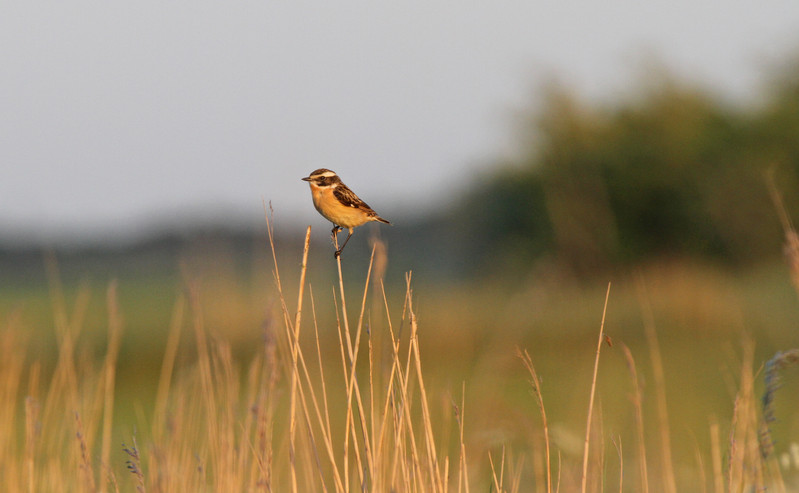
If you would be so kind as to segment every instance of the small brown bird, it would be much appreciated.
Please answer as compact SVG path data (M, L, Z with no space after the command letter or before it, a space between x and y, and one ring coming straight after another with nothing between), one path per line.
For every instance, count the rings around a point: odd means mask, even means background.
M334 252L334 258L338 258L352 235L354 228L371 221L377 221L387 224L392 224L387 220L382 218L368 205L364 202L342 182L335 172L324 168L320 168L312 172L309 176L301 179L310 183L314 206L319 213L334 224L332 231L332 238L335 244L339 230L347 228L349 233L344 243Z

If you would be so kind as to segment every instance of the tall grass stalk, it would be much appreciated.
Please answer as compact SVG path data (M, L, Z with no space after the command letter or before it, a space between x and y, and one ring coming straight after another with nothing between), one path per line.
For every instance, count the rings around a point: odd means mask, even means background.
M642 403L643 399L637 370L634 358L631 351L627 345L620 343L621 347L628 365L628 369L630 373L633 386L633 391L631 399L633 404L635 420L635 431L638 448L638 459L640 479L640 491L643 493L649 493L649 484L647 462L647 456L645 439L644 426Z
M159 439L163 439L165 431L165 419L167 416L167 409L168 401L180 339L182 325L183 325L186 301L184 295L179 295L172 311L168 335L161 367L156 393L154 409L154 413L152 419L154 436Z
M722 459L722 455L720 443L720 439L719 424L715 418L711 420L710 428L711 454L713 473L713 488L714 493L724 493L724 481Z
M799 293L799 236L789 215L783 201L782 196L777 187L775 182L773 169L767 173L767 186L778 217L782 226L785 239L783 250L795 290Z
M597 380L600 353L602 345L605 339L604 332L605 320L610 292L610 282L607 288L600 327L595 359L594 360L593 377L590 392L586 423L586 429L584 442L583 459L581 482L581 492L585 493L587 487L589 456L589 449L591 433L591 426L593 418L593 411Z
M665 376L660 348L655 327L655 320L643 280L639 275L637 281L637 289L639 301L642 311L646 339L648 343L654 378L658 427L661 443L662 482L665 493L677 493L676 482L672 457L671 436L665 382Z
M521 360L531 378L530 383L536 398L541 418L544 437L545 457L546 493L552 493L552 485L551 468L552 470L550 451L551 447L549 433L549 427L541 389L541 381L530 356L527 350L522 351L517 347L517 355Z
M340 292L341 312L341 318L343 322L344 332L343 336L346 342L348 360L345 365L349 373L346 378L347 388L347 420L345 426L345 449L348 448L348 440L351 432L356 453L360 481L362 485L366 484L367 478L363 475L364 468L374 478L375 469L372 454L372 446L366 422L366 415L360 390L357 381L356 371L363 325L362 325L370 276L374 258L374 248L373 248L367 273L362 304L354 342L350 330L346 305L346 300L341 263L341 256L336 256ZM353 393L355 397L361 430L362 442L366 459L366 465L362 464L357 443L357 435L354 428L355 422L353 403ZM336 240L334 244L337 251L338 244ZM347 466L345 454L345 468Z
M466 457L466 450L464 440L464 427L465 392L466 386L464 381L462 388L461 401L460 406L453 404L456 420L458 424L459 442L459 469L457 489L458 493L464 492L469 493L469 482L468 467Z
M291 378L290 401L290 427L289 450L291 469L291 485L293 493L297 491L295 440L297 421L297 412L296 407L298 379L298 358L302 308L309 247L310 243L311 227L309 226L306 232L300 274L299 289L296 313L291 342L292 367Z
M117 289L117 281L112 281L107 292L107 301L109 325L108 332L108 342L103 370L103 422L101 456L101 467L105 470L110 470L110 459L112 440L112 432L114 401L115 376L117 365L117 360L121 344L122 328L122 320L118 304Z

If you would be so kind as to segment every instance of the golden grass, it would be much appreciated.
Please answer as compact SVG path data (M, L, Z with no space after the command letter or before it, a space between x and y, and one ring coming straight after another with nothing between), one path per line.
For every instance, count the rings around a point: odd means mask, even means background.
M594 362L593 375L590 389L588 409L586 421L586 427L583 456L581 482L581 492L584 493L587 491L589 455L591 432L591 427L593 420L593 412L600 355L602 345L605 339L604 329L605 325L605 319L607 312L607 306L610 294L610 283L607 290L602 314L602 318L596 350L596 354Z
M314 292L306 281L311 229L307 229L294 300L290 300L272 247L275 294L280 313L266 317L259 347L248 360L238 356L223 331L208 325L204 310L206 298L202 284L188 276L173 305L158 373L142 372L140 389L122 393L116 386L121 375L120 354L124 349L125 320L117 283L110 283L105 293L106 341L102 357L93 357L82 336L91 294L82 286L70 300L64 295L55 259L48 262L57 359L53 366L34 357L19 310L3 314L0 341L0 490L12 492L130 491L151 492L200 491L458 492L685 491L741 492L754 490L791 491L772 446L768 425L792 410L777 406L778 377L799 361L797 349L777 353L766 367L765 393L760 393L754 341L744 338L731 382L732 393L727 416L708 415L703 425L693 427L695 460L688 466L673 459L675 428L666 390L671 378L658 339L644 279L636 281L646 341L642 368L627 343L607 337L606 316L614 305L608 285L593 359L587 351L582 365L593 372L576 371L579 363L564 357L559 364L574 371L569 380L551 381L537 370L529 351L520 347L510 369L465 375L456 383L443 383L427 369L441 356L424 353L419 332L432 331L417 314L411 275L406 276L401 303L392 302L375 266L386 266L385 247L374 244L357 310L349 311L342 259L338 259L331 326L321 325ZM512 385L527 374L526 399L539 413L499 405L487 388ZM615 357L628 367L620 385L629 392L629 402L621 402L603 377ZM564 402L563 396L576 400L586 428L564 426L562 403L553 414L550 402ZM508 432L497 440L484 424L490 421ZM582 452L572 453L568 437L576 437ZM181 346L192 348L190 361L181 360ZM387 342L385 355L377 328L382 325ZM629 430L613 428L618 421L629 423ZM644 382L648 373L653 374L651 389ZM627 418L615 419L620 408Z

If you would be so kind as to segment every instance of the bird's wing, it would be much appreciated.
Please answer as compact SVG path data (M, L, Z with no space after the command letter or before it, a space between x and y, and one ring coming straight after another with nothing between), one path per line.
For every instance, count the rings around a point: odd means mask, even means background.
M341 183L333 189L333 195L343 204L349 207L362 209L363 211L374 213L372 209L344 184Z

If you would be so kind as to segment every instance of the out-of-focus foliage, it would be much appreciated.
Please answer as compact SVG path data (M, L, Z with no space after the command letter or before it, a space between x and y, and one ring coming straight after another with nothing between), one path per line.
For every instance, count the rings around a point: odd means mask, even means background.
M778 187L789 199L796 196L799 169L799 64L776 77L761 104L745 106L729 104L698 88L666 76L632 91L633 97L607 105L586 102L561 87L551 86L544 94L544 104L525 118L521 153L494 175L482 178L458 205L454 216L460 237L476 269L488 263L519 266L547 256L577 273L587 273L658 256L692 256L744 265L780 252L781 230L767 186L767 174L774 173Z

